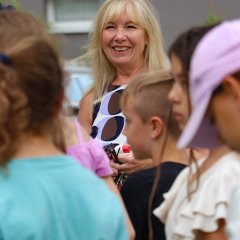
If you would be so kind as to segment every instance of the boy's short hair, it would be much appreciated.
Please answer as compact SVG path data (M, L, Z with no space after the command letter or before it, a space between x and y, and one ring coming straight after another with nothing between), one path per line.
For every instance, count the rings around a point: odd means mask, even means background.
M133 107L137 114L139 115L143 122L145 122L154 116L158 116L162 119L166 126L168 125L168 118L169 120L169 127L168 131L171 136L175 138L178 138L180 134L180 130L176 121L174 117L171 113L171 104L168 99L168 94L172 86L173 82L172 76L169 71L161 70L163 71L148 72L150 73L143 74L133 80L127 87L124 91L120 101L121 107L126 106L129 102L133 103Z

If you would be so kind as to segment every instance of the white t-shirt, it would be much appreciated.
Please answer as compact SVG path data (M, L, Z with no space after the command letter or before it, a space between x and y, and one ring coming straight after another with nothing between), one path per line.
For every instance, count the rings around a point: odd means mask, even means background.
M240 238L240 186L238 183L238 186L234 189L231 199L228 212L227 225L226 230L227 228L228 235L228 239L231 240L239 240ZM240 184L240 180L239 178L239 182Z
M240 155L234 152L231 152L221 157L214 165L205 172L202 175L196 192L191 195L191 199L188 200L187 182L189 175L189 167L183 170L178 176L169 192L164 195L165 200L159 207L154 210L154 214L165 223L165 231L167 240L181 240L185 239L192 240L196 237L194 233L195 230L200 230L204 232L215 232L218 228L218 224L217 220L222 219L226 219L228 205L232 191L239 182L240 176ZM201 159L198 162L200 166L206 159ZM193 174L196 170L196 169L193 164L191 167Z

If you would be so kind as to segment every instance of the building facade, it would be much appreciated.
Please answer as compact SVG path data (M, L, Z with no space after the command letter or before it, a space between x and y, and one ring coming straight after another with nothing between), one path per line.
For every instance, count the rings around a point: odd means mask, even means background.
M75 58L81 54L81 49L86 45L88 37L88 33L91 25L91 21L100 5L105 0L18 0L22 7L49 23L50 32L56 35L60 39L59 44L59 48L66 59L71 59ZM166 52L168 47L176 37L178 34L192 26L203 24L212 12L218 15L220 18L225 19L239 18L240 0L199 0L152 0L157 12L158 12L164 38ZM11 2L10 0L5 2Z

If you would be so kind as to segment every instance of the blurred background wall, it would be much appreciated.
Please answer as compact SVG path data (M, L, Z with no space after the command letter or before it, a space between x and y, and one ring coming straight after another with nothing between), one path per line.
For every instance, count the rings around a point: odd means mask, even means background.
M96 12L103 0L16 0L24 9L30 11L41 19L46 21L49 23L50 31L60 39L60 44L59 48L66 59L71 59L80 55L81 49L87 42L88 33L90 28L91 22ZM214 18L214 14L223 19L239 18L240 0L159 0L152 0L158 14L165 42L165 49L167 50L169 46L178 34L192 26L202 24L209 18ZM10 3L13 1L5 1L5 3Z

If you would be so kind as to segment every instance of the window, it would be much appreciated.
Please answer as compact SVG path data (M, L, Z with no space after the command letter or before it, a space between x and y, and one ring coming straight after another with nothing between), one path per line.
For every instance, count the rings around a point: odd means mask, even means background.
M68 72L69 76L69 81L66 87L66 95L68 102L68 103L71 107L75 108L79 107L79 103L81 99L88 89L89 89L92 82L92 78L91 74L90 69L89 69L85 67L80 67L66 64L64 69Z
M47 20L50 25L50 31L54 33L78 33L82 32L84 33L89 32L93 19L100 5L101 1L99 0L47 0L46 10L47 16Z

